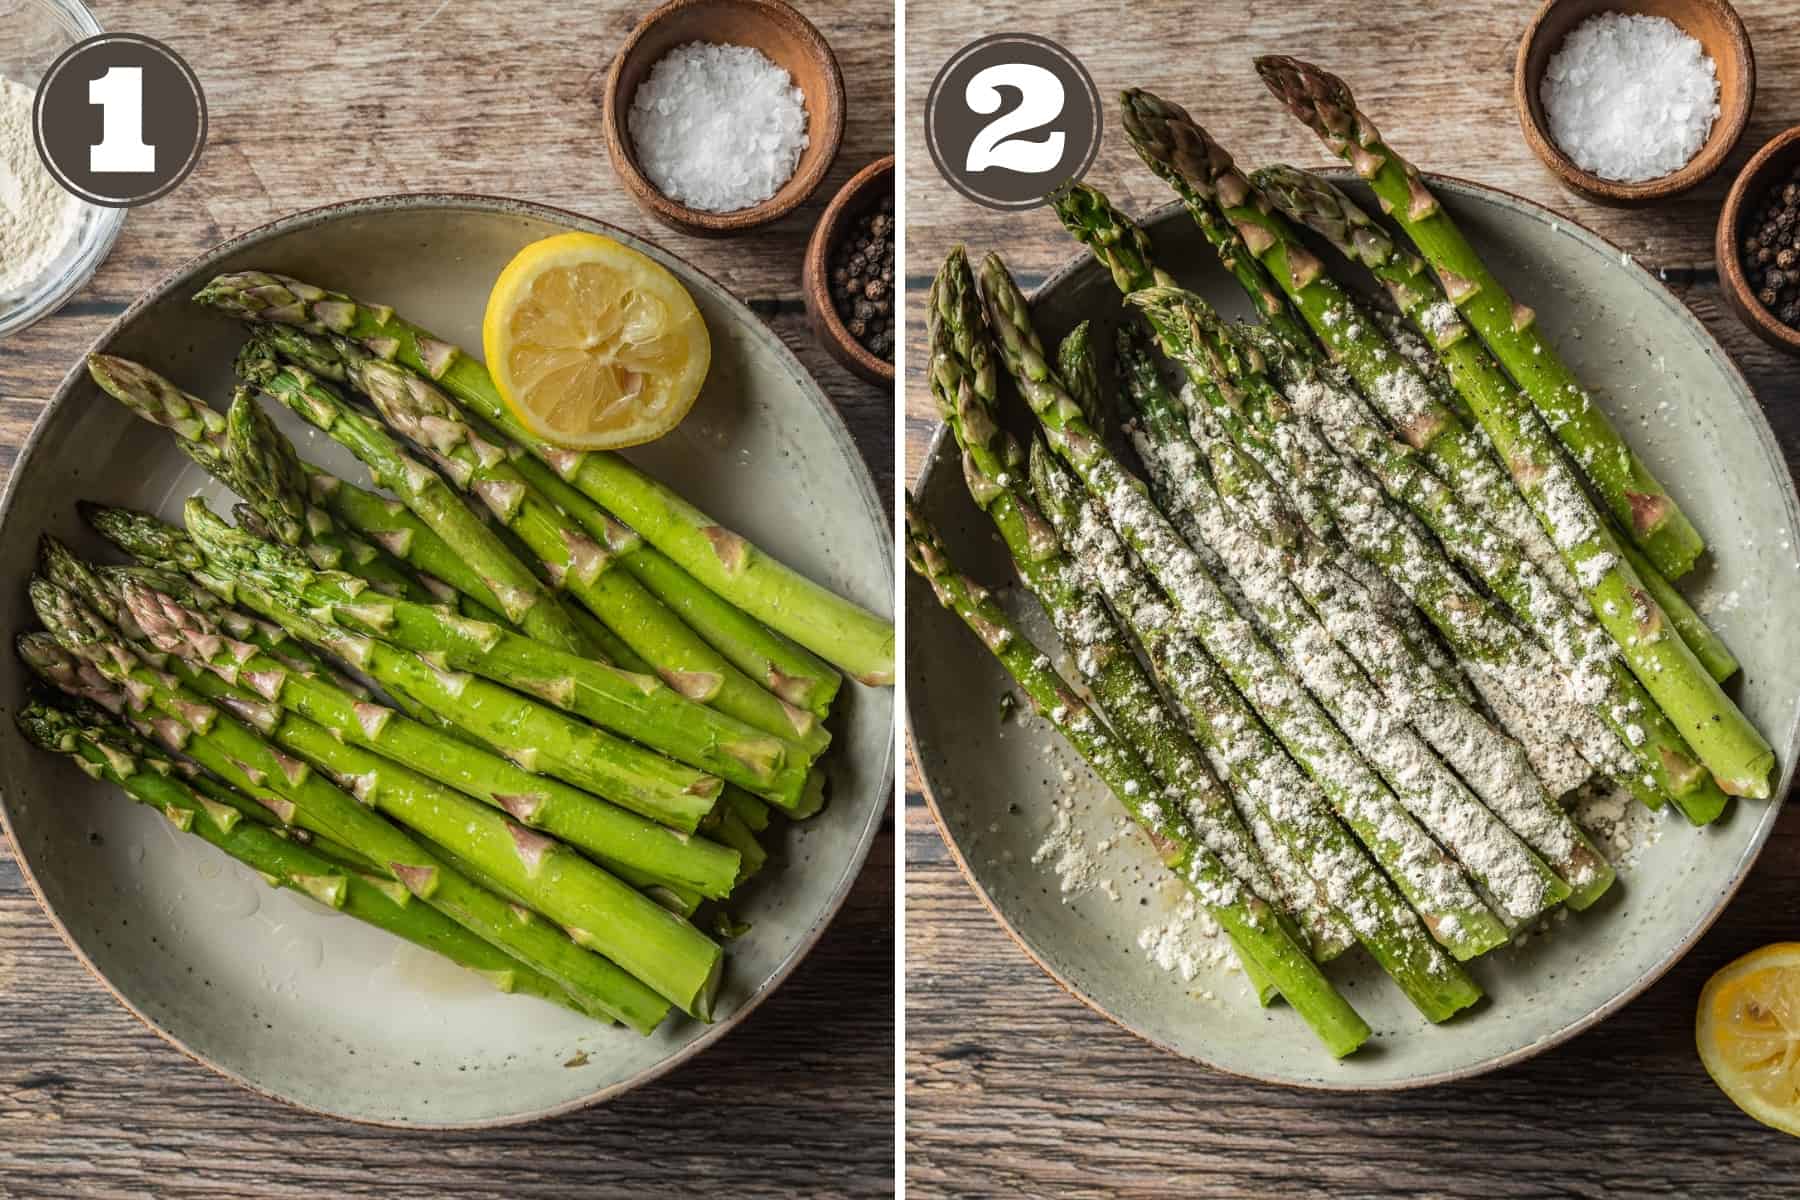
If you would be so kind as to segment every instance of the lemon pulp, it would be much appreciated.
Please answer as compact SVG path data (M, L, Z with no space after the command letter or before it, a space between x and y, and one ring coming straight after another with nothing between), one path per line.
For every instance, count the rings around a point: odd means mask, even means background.
M1726 1094L1749 1115L1777 1129L1800 1137L1800 943L1778 943L1746 955L1714 975L1703 990L1696 1022L1697 1047L1707 1071Z
M703 318L685 288L661 265L607 237L573 232L528 245L503 270L489 298L482 336L489 369L511 414L531 433L558 446L583 449L619 448L652 440L672 430L694 405L710 364L710 341Z

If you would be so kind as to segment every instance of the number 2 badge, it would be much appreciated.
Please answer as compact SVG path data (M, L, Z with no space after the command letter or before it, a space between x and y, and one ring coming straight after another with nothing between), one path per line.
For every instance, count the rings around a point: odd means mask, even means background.
M1031 34L998 34L975 41L958 52L941 68L928 93L925 110L928 149L941 175L962 194L987 207L1006 211L1038 206L1057 185L1082 176L1092 164L1100 142L1102 112L1097 89L1081 62L1057 43Z

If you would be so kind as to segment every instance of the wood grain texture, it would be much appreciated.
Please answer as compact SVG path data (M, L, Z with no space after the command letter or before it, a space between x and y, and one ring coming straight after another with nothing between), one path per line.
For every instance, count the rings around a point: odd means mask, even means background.
M1800 938L1800 806L1790 805L1745 889L1698 947L1658 985L1599 1028L1518 1068L1430 1091L1367 1097L1315 1094L1238 1080L1165 1055L1088 1010L1034 967L967 887L924 804L915 768L905 810L907 969L907 1174L909 1194L1308 1196L1794 1196L1800 1174L1800 1143L1749 1121L1709 1082L1692 1049L1692 1015L1703 980L1731 958L1769 941ZM922 372L922 293L951 245L1000 249L1028 287L1077 253L1047 209L1011 218L974 206L936 177L917 118L932 77L950 54L977 35L1005 30L1044 33L1078 54L1094 76L1116 125L1115 95L1123 86L1142 85L1185 104L1247 164L1329 165L1315 138L1276 108L1249 66L1254 54L1279 51L1315 59L1345 76L1390 140L1427 168L1525 194L1593 228L1667 276L1755 386L1791 463L1800 466L1800 368L1752 337L1722 305L1710 254L1716 209L1736 169L1771 135L1800 120L1800 25L1786 0L1739 0L1759 65L1759 94L1748 133L1720 175L1694 193L1653 211L1604 209L1564 191L1526 147L1510 104L1513 52L1536 4L1344 3L1078 4L1067 0L993 0L971 27L968 6L914 3L907 10L908 270L906 478L914 478L937 420ZM1169 195L1112 127L1088 177L1132 212L1162 205Z
M622 1101L524 1129L473 1134L401 1134L306 1117L238 1089L170 1049L112 1001L56 937L0 845L0 1196L487 1196L879 1194L893 1190L894 1052L894 835L883 833L838 920L784 987L717 1048ZM859 167L893 149L893 17L883 5L805 4L839 57L852 96L843 149L815 199L773 227L733 241L702 241L656 226L614 181L601 135L599 89L613 49L650 4L405 0L388 3L190 4L175 0L94 0L101 24L166 40L194 65L210 102L211 142L193 175L170 197L130 215L116 250L92 283L62 312L0 345L0 473L9 470L36 415L81 351L133 298L183 261L222 240L295 210L390 191L469 191L508 195L571 208L636 231L696 263L746 300L813 372L839 407L885 496L893 491L892 395L851 377L814 342L802 312L800 264L809 230L835 189Z

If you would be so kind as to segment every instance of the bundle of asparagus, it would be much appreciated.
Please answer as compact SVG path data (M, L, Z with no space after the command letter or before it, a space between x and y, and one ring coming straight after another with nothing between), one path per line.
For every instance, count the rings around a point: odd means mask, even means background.
M1360 942L1431 1022L1447 1020L1482 997L1457 962L1489 952L1560 905L1585 910L1614 884L1615 874L1561 798L1592 776L1705 825L1736 796L1767 797L1773 752L1720 687L1737 662L1672 584L1704 550L1692 526L1586 396L1522 307L1502 292L1410 167L1382 142L1340 81L1289 59L1258 61L1272 89L1366 177L1419 256L1331 185L1286 167L1246 175L1185 110L1140 90L1123 94L1126 134L1147 164L1173 187L1260 319L1234 328L1156 265L1149 236L1091 186L1070 184L1051 197L1059 218L1108 271L1126 300L1113 398L1099 376L1086 322L1051 354L1034 329L1029 305L996 255L974 272L959 247L934 281L928 314L932 390L962 449L968 493L997 524L1027 590L1043 603L1072 658L1064 681L981 587L961 576L923 514L909 504L910 562L1100 777L1230 936L1249 979L1286 997L1337 1057L1364 1038L1324 976L1282 962L1263 928L1243 921L1248 899L1318 964ZM1399 314L1369 312L1289 223L1308 225L1388 287ZM1003 428L999 381L1006 374L1039 428L1028 456ZM1186 383L1170 390L1157 349ZM1139 649L1156 678L1135 681Z
M382 309L260 273L215 279L200 299L252 320L231 405L221 412L137 362L95 354L87 366L102 391L175 436L178 447L240 497L235 527L194 497L177 525L134 511L81 504L87 522L134 562L100 566L46 537L29 595L44 630L20 635L17 650L43 686L17 718L27 736L281 885L441 954L496 983L648 1034L673 1010L711 1021L724 974L724 948L698 924L701 904L729 902L764 863L772 810L803 820L823 807L827 722L845 670L871 686L892 682L892 627L805 579L617 458L565 453L509 428L481 364ZM338 478L303 460L260 405L262 396L290 408L352 451L387 495ZM721 907L714 923L727 938L743 928Z

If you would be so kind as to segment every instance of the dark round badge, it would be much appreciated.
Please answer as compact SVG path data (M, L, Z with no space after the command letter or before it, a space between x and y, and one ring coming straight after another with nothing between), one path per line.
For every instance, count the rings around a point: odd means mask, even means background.
M940 173L959 192L978 203L998 210L1021 210L1039 206L1056 186L1084 175L1094 160L1101 138L1102 112L1099 94L1089 73L1069 51L1045 38L1029 34L997 34L977 40L956 53L937 74L926 99L925 120L928 149Z
M197 162L206 137L207 115L202 87L189 65L164 43L136 34L108 33L90 38L69 49L52 64L35 94L34 127L37 149L46 167L65 188L93 204L129 208L164 196L185 178Z

